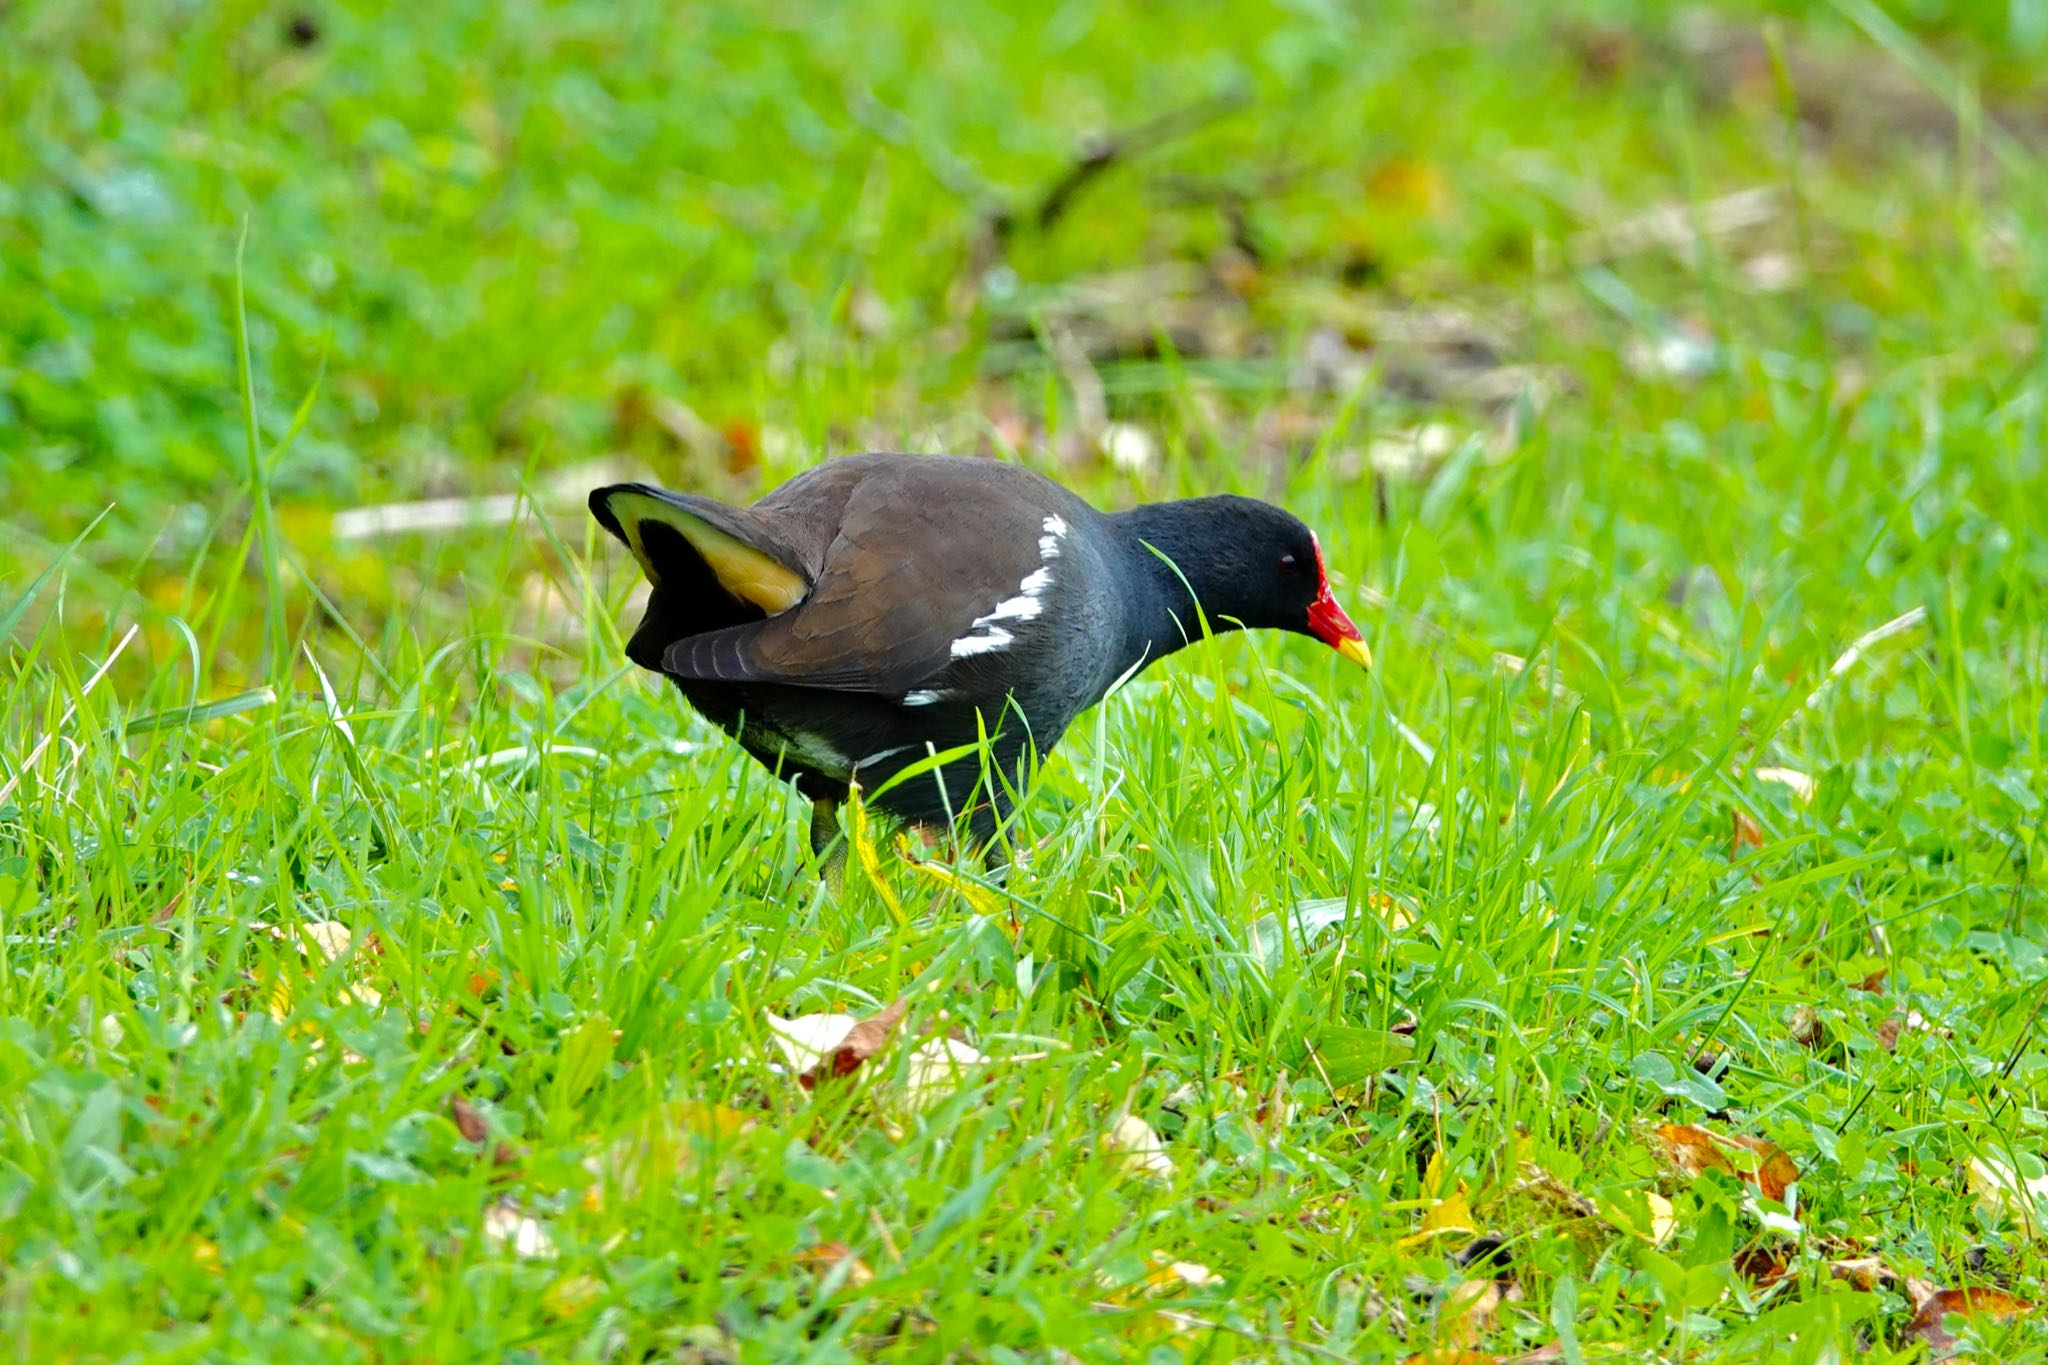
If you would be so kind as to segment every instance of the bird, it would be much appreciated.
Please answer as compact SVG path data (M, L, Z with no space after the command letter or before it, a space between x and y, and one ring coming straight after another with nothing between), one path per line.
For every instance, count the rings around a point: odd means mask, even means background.
M1037 759L1049 755L1073 719L1133 675L1209 633L1253 627L1305 634L1369 670L1372 659L1357 627L1334 598L1316 535L1286 510L1249 496L1213 495L1105 511L1025 466L974 456L866 453L824 460L744 507L634 482L597 488L588 497L594 520L629 550L652 589L624 652L634 664L670 679L698 712L812 802L811 846L822 857L838 835L838 809L856 786L887 816L941 835L962 825L991 867L1002 865L998 836ZM928 766L890 786L907 767Z

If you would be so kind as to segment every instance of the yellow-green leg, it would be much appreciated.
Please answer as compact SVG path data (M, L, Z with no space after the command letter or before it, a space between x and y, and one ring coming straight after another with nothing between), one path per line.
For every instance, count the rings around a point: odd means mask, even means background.
M816 798L813 803L810 831L811 846L814 855L821 858L820 874L827 887L836 892L842 889L847 856L847 845L840 831L837 812L840 802L829 798Z

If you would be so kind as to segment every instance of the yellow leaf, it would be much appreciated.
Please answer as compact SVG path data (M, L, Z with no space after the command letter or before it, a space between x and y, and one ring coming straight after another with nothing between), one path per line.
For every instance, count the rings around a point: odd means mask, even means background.
M1465 1186L1461 1183L1447 1194L1443 1193L1449 1181L1449 1174L1440 1149L1433 1153L1424 1174L1422 1187L1425 1198L1430 1200L1418 1232L1400 1240L1399 1245L1405 1247L1421 1244L1445 1232L1458 1231L1474 1234L1478 1231L1468 1201Z
M1618 1227L1655 1245L1663 1245L1676 1230L1675 1212L1669 1200L1654 1191L1625 1191L1607 1202L1604 1210L1608 1220Z
M916 872L960 894L974 911L986 918L996 918L1005 913L997 895L961 876L952 867L933 861L923 861L909 856L903 846L899 844L899 855Z
M899 928L907 927L908 919L893 891L884 877L879 857L869 832L865 808L858 786L854 785L850 790L847 805L849 821L849 840L856 859L864 874L873 886Z
M605 1285L589 1274L575 1274L560 1279L543 1292L541 1303L546 1312L558 1319L564 1319L578 1315L604 1296Z

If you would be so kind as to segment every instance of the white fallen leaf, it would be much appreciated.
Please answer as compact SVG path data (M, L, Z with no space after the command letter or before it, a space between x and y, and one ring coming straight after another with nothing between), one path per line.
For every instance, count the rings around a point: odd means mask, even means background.
M2042 1200L2048 1197L2048 1175L2022 1176L2010 1165L1995 1158L1979 1156L1968 1161L1966 1179L1969 1189L1976 1194L1979 1210L1990 1218L2009 1218L2025 1236L2035 1241L2043 1240Z
M809 1071L839 1047L859 1021L855 1016L841 1014L810 1014L787 1019L771 1013L765 1013L764 1017L791 1070L800 1075Z
M553 1239L539 1222L508 1203L498 1203L487 1209L483 1222L483 1234L486 1241L496 1248L509 1249L517 1256L527 1259L551 1259L557 1254Z
M943 1097L967 1082L977 1070L991 1060L971 1045L946 1038L927 1040L909 1057L904 1099L912 1108L920 1108Z
M1168 1282L1191 1288L1205 1288L1221 1284L1224 1278L1202 1264L1172 1259L1163 1269L1165 1278Z
M1661 332L1652 337L1636 337L1625 346L1624 357L1630 369L1639 376L1694 379L1712 372L1721 362L1721 354L1711 336L1696 328L1682 327Z
M1810 802L1814 797L1816 785L1812 776L1799 770L1779 767L1754 768L1751 774L1756 780L1786 786L1800 802Z
M1416 478L1431 472L1457 449L1463 438L1458 430L1446 423L1430 422L1411 428L1394 430L1373 439L1368 447L1367 460L1371 470L1391 478Z
M1124 1167L1129 1173L1164 1180L1171 1179L1175 1172L1173 1161L1167 1153L1164 1142L1148 1123L1134 1115L1126 1114L1118 1119L1103 1140L1105 1145L1124 1154Z
M280 926L265 926L265 932L275 940L293 944L303 957L317 957L324 962L333 962L346 955L352 947L353 931L346 925L330 919L299 922L295 934Z
M1100 448L1112 467L1125 474L1140 475L1150 472L1159 462L1159 444L1145 428L1126 422L1110 422L1103 428L1099 441Z

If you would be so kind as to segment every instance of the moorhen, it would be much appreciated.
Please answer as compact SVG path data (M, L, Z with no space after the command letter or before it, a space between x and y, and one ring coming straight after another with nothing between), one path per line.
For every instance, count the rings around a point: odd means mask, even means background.
M988 850L1024 779L1027 755L1049 753L1073 718L1131 675L1211 630L1274 628L1310 635L1366 668L1371 660L1358 630L1332 596L1316 536L1294 516L1261 500L1225 495L1156 503L1106 515L1036 472L982 458L871 453L830 460L790 480L746 508L633 483L596 489L588 502L598 522L632 551L653 590L626 651L632 662L671 678L697 710L813 801L812 844L821 853L837 833L836 807L855 780L872 792L905 767L988 736L993 782L977 748L875 796L874 805L909 824L950 828L965 814L975 842Z

